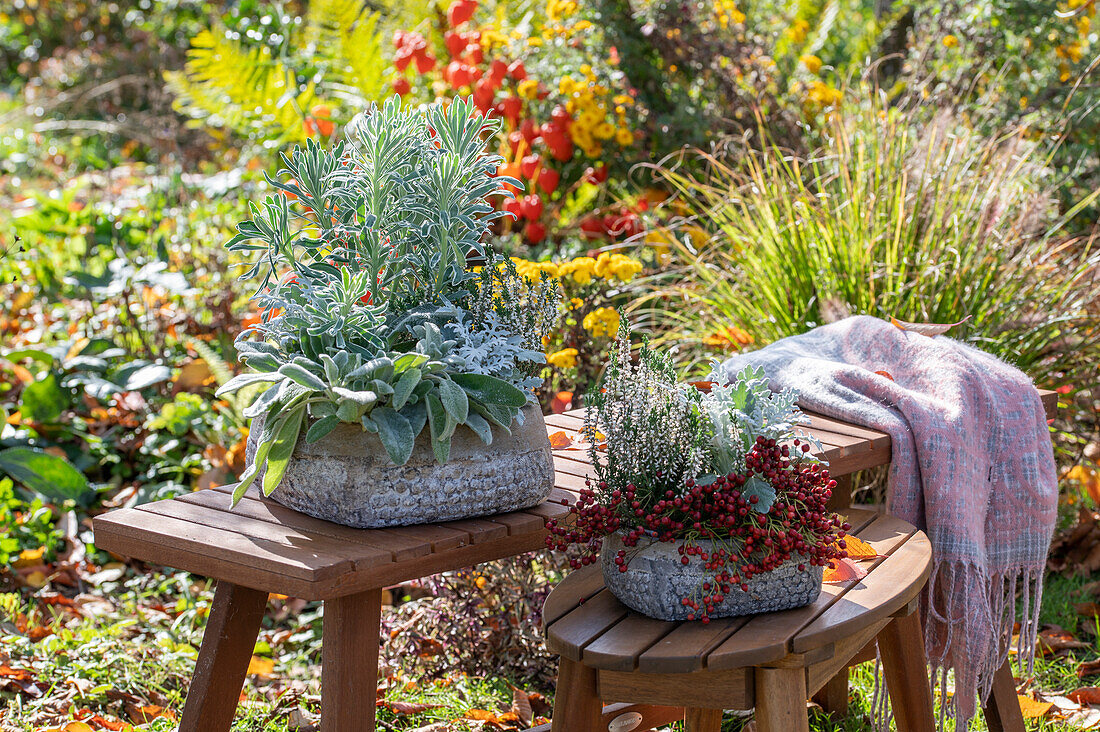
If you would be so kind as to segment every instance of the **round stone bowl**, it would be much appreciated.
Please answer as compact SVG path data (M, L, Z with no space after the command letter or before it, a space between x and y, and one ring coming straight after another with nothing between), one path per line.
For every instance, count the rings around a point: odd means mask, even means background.
M702 583L712 580L712 574L703 568L703 560L696 556L689 557L689 563L685 565L678 551L679 543L643 539L633 548L625 547L620 536L616 534L604 538L601 559L605 585L620 602L635 611L647 616L668 621L685 621L694 610L683 605L682 598L700 598ZM796 555L774 570L755 576L746 582L748 591L733 587L709 616L713 618L728 617L778 611L804 606L814 601L822 589L823 567L809 565L807 558ZM625 548L629 562L627 571L622 573L614 562L616 553ZM711 541L699 541L699 545L706 551L711 547ZM798 570L799 563L805 563L806 569Z
M493 442L487 446L467 427L459 426L452 437L449 461L440 465L434 457L427 428L418 435L410 460L403 466L393 465L377 436L351 424L342 424L313 445L300 439L281 482L269 498L314 517L357 528L376 528L448 521L524 509L545 501L553 486L553 463L545 421L538 407L531 404L523 409L523 424L512 423L511 434L493 425ZM256 419L249 435L259 435L263 425ZM255 449L250 440L248 458L250 462Z

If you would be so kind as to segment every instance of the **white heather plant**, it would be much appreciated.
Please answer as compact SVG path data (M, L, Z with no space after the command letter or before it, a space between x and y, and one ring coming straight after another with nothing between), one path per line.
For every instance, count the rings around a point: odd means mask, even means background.
M500 121L483 119L470 100L459 98L418 111L403 109L396 95L380 108L373 106L350 123L346 140L330 151L312 140L282 157L284 168L270 182L277 190L242 223L226 247L253 259L243 278L259 280L254 300L265 310L261 323L237 340L239 359L254 371L234 378L217 392L225 395L252 384L268 384L245 411L247 418L265 417L255 456L233 494L237 501L264 468L263 491L269 494L280 482L300 436L311 442L321 439L341 422L357 424L377 435L393 463L400 465L408 461L418 434L427 429L437 461L447 462L454 430L464 425L489 445L494 425L507 431L533 397L545 359L540 344L559 319L559 293L556 281L526 282L509 261L482 244L493 220L503 215L487 202L519 181L494 176L502 159L486 152L484 140L494 138Z

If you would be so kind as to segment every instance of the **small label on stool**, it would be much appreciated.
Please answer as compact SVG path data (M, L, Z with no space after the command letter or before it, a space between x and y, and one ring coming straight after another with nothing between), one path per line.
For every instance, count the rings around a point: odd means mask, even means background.
M607 728L609 732L631 732L639 727L643 719L643 715L637 712L627 712L616 717L610 721Z

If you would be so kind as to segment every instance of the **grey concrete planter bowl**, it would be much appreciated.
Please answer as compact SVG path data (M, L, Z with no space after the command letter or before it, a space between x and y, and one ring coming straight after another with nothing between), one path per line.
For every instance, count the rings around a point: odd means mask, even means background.
M326 437L311 445L300 439L280 485L269 496L273 500L314 517L358 528L377 528L454 520L522 509L541 503L548 497L553 484L553 462L544 418L537 406L531 405L523 409L524 423L511 425L511 435L494 425L492 445L486 445L466 426L459 426L453 435L448 463L440 464L435 460L426 428L418 437L409 461L404 466L393 465L376 435L366 432L356 425L341 424ZM259 435L263 426L257 419L250 434ZM248 460L252 459L255 447L249 443Z
M618 534L604 538L601 559L606 586L620 602L641 614L663 620L686 620L691 610L681 604L684 597L699 597L702 583L711 579L700 558L694 556L684 565L676 542L640 541L637 547L626 548ZM814 601L822 589L823 567L807 565L801 572L797 565L806 559L795 556L774 570L748 580L748 592L733 588L710 616L716 618L771 612L804 606ZM629 561L628 571L622 573L613 562L617 552L625 547ZM710 542L698 542L704 547Z

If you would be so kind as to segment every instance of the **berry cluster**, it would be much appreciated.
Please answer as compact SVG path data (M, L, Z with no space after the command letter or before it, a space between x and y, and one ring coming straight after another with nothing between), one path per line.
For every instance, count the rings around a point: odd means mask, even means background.
M689 619L699 618L706 622L732 589L749 590L748 581L797 557L800 571L808 565L826 566L832 559L846 556L843 539L850 526L825 508L835 484L822 464L805 456L811 447L794 439L795 450L760 436L745 458L746 474L732 473L709 480L686 479L678 489L647 490L632 483L618 489L600 481L583 489L566 522L549 521L548 547L560 550L579 544L586 550L581 557L570 561L575 568L595 562L605 536L618 532L629 549L647 541L676 542L685 566L695 557L704 563L709 579L703 582L695 596L681 599L691 611ZM745 488L753 476L766 482L776 494L771 502ZM614 561L622 573L627 571L630 559L627 550L620 550Z

